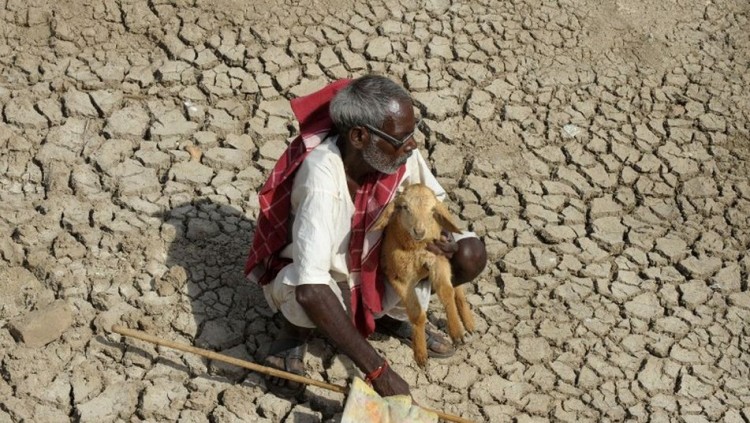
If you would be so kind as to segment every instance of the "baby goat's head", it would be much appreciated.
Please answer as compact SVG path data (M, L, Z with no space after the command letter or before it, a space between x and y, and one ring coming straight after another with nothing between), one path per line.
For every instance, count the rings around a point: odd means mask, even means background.
M409 234L416 241L440 239L441 228L456 233L460 232L445 204L439 201L432 190L424 184L415 184L407 187L385 208L373 227L374 231L385 228L392 219L397 221L401 228Z

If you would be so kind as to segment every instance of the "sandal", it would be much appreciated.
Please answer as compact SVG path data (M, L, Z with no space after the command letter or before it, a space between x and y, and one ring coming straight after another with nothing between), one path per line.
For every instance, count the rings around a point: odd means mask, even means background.
M297 337L291 336L287 333L282 333L279 339L273 341L263 361L266 366L282 370L299 375L305 376L304 359L308 346L308 337ZM304 392L306 388L305 384L297 383L281 378L266 375L265 378L268 390L278 396L288 398L301 396ZM268 360L276 357L277 360Z
M445 335L428 320L425 326L426 338L426 342L428 357L441 359L451 357L455 354L456 350L449 338ZM391 336L398 339L405 344L412 347L412 325L408 322L404 322L396 320L387 316L385 316L377 320L376 331L383 334Z

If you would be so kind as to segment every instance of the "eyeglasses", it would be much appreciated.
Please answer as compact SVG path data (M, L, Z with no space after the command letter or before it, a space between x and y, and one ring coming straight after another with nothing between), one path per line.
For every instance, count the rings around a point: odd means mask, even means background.
M406 135L403 139L399 140L388 134L368 124L363 125L371 132L376 135L390 143L394 148L398 149L402 147L407 141L413 137L422 121L421 119L416 122L414 131Z

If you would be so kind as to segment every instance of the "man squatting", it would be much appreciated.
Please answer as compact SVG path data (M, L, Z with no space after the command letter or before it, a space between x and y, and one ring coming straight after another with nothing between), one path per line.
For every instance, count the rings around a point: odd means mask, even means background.
M380 232L367 231L401 186L422 182L433 189L442 201L446 194L431 172L418 150L414 136L417 124L411 98L404 88L384 76L368 75L354 80L339 80L310 95L292 100L292 109L300 125L300 134L280 158L260 193L261 210L245 271L250 280L261 283L269 306L283 315L282 329L269 347L265 365L304 375L304 358L309 338L315 327L339 350L352 359L381 396L410 394L408 385L366 339L376 328L380 331L408 341L411 329L406 313L397 296L378 272ZM447 256L452 264L454 286L474 280L486 266L485 246L474 234L466 233L454 237L447 233L429 247L432 252ZM447 357L456 352L448 338L436 328L427 324L428 353L432 357ZM268 378L268 388L279 395L292 396L304 392L304 385L277 378ZM426 311L431 291L430 281L422 281L417 288L420 304Z

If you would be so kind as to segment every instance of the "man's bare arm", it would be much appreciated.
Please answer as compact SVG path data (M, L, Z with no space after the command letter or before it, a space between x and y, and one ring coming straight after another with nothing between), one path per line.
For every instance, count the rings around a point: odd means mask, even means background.
M384 360L365 338L359 333L346 313L339 300L328 285L310 284L297 286L295 293L297 300L320 331L342 352L352 359L357 366L366 374L371 372L383 364ZM410 395L408 384L394 371L390 367L373 381L373 386L378 393L383 396L400 395Z

